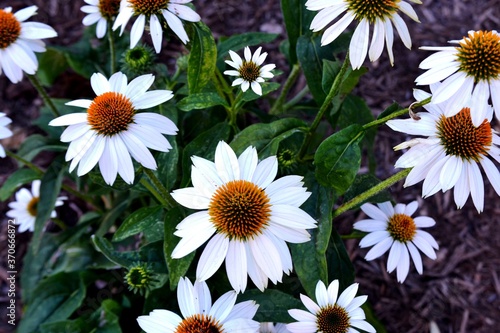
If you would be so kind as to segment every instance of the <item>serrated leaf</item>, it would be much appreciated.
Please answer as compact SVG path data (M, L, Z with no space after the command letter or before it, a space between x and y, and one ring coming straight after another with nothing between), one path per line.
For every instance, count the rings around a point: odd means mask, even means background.
M225 100L216 93L196 93L188 96L184 98L175 105L182 111L190 111L194 109L205 109L213 106L220 105L227 107L230 107Z
M332 135L320 144L315 154L314 159L316 168L315 172L317 181L324 186L333 188L338 196L342 195L352 184L359 169L361 160L361 150L358 143L364 138L364 131L361 125L354 124Z
M116 231L114 235L112 240L115 242L120 241L134 235L144 231L145 229L150 228L160 220L161 220L162 211L163 211L161 206L155 206L153 207L143 207L129 215Z
M217 51L216 45L210 29L203 22L198 22L191 25L193 28L193 34L191 37L190 53L188 61L188 85L190 94L199 93L202 89L211 79L214 73L216 63Z
M288 294L278 290L272 289L267 289L263 292L254 289L252 290L248 290L244 293L238 296L237 304L238 303L249 300L255 301L259 306L258 310L253 319L260 322L275 322L288 323L294 321L288 314L288 309L304 309L302 302Z
M0 189L0 201L4 201L8 199L12 195L13 195L17 188L23 185L31 182L35 180L40 179L41 174L31 169L25 168L17 170L9 176L3 185Z

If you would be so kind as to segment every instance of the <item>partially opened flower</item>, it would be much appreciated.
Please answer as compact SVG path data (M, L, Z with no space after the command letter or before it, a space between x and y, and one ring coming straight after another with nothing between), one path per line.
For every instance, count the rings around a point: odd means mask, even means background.
M12 122L10 118L5 115L7 114L0 112L0 139L4 139L12 136L12 131L5 126L9 125ZM4 158L6 155L5 151L2 145L0 143L0 158Z
M339 280L334 280L327 288L322 281L318 281L315 292L316 302L301 293L300 297L304 305L309 312L298 309L294 309L288 310L291 317L298 321L287 325L287 329L293 333L313 333L317 332L324 333L330 332L341 333L359 333L358 329L372 333L376 332L374 327L366 321L364 312L360 306L367 301L367 296L359 296L355 297L358 289L358 284L354 283L348 287L338 296L339 290Z
M68 126L61 136L61 142L70 142L66 156L66 161L72 160L70 167L70 172L78 166L77 172L78 176L85 175L98 163L102 175L106 183L112 185L118 173L126 183L134 183L134 169L131 156L146 168L155 170L157 166L155 159L148 148L164 152L170 151L171 146L167 140L162 134L175 135L178 130L175 124L165 116L155 113L142 112L137 114L137 110L150 108L166 102L173 97L172 91L166 90L146 91L154 83L154 76L150 74L139 76L127 84L127 78L122 72L117 72L110 77L109 81L100 73L92 74L91 81L92 87L97 96L94 100L81 99L69 102L65 105L81 107L87 109L85 113L73 113L56 118L48 124L52 126Z
M243 92L247 91L250 86L257 95L262 95L262 90L260 83L264 82L266 78L271 78L275 75L270 71L275 68L275 64L268 64L261 67L267 56L267 52L261 53L262 47L258 48L252 56L249 47L245 47L244 52L244 60L236 53L230 50L229 52L231 59L224 61L237 70L226 70L223 74L239 77L232 82L232 86L240 85Z
M161 50L162 39L163 33L162 22L163 18L169 27L185 45L189 40L188 36L183 26L181 19L190 22L197 22L201 19L199 15L186 4L193 0L121 0L120 11L113 25L114 30L121 26L120 34L122 34L127 23L134 16L138 16L132 27L130 39L130 48L134 48L140 39L145 29L146 21L149 18L149 29L152 39L154 47L158 54Z
M322 0L308 0L305 5L308 10L320 12L314 17L310 27L313 31L320 31L345 12L345 15L324 31L320 45L326 45L332 42L354 21L358 21L358 25L355 30L350 43L349 49L350 61L354 70L361 67L368 53L371 62L379 59L385 43L391 64L395 63L392 49L394 36L393 29L394 24L405 46L410 49L412 44L408 28L397 11L401 11L412 19L418 22L417 14L408 2L400 0L375 0L371 1L361 0L338 0L334 1ZM369 40L370 26L373 26L372 39L368 48ZM414 3L421 4L421 0L409 0Z
M301 176L286 176L276 180L278 162L275 156L268 157L259 163L256 148L249 146L238 158L229 145L222 141L218 144L215 154L215 163L193 155L192 179L193 187L173 191L172 195L175 200L187 208L202 210L187 217L177 225L175 235L182 238L172 253L172 258L181 258L194 251L204 243L209 240L199 260L196 275L199 282L209 278L215 273L225 259L227 275L232 286L237 292L245 290L247 283L247 273L260 290L267 288L268 278L274 283L281 282L284 271L287 275L292 269L292 260L286 242L301 243L308 241L310 236L306 229L316 228L316 221L299 208L311 194L304 189Z
M477 101L477 107L471 115L473 124L477 127L482 124L488 113L488 101L490 96L495 110L496 118L500 120L500 33L494 31L469 31L468 35L460 40L449 41L455 46L433 47L421 47L423 50L438 51L421 62L420 68L427 70L415 80L418 85L426 85L442 81L442 83L437 90L433 92L432 103L439 104L446 101L454 106L447 109L446 116L452 116L461 111L461 107L471 94Z
M36 216L37 218L37 213L38 203L40 199L40 189L41 181L39 180L32 181L31 192L27 189L23 188L15 193L16 201L9 203L8 205L11 209L5 214L9 217L13 218L16 225L19 225L18 232L34 231ZM67 200L67 197L63 196L56 199L55 207L63 206L63 200ZM55 211L52 211L50 217L54 218L57 216Z
M30 75L34 75L38 68L38 63L35 52L45 52L45 43L40 39L56 37L57 35L56 31L48 25L37 22L24 22L36 13L37 6L31 6L12 13L11 6L0 10L0 75L3 71L12 83L16 83L22 80L23 75L23 71Z
M257 332L260 324L252 319L257 312L258 306L254 301L247 301L236 304L237 293L233 291L229 291L223 295L212 305L212 301L210 292L205 282L195 282L194 285L186 278L181 278L177 290L177 297L181 313L184 318L171 311L158 309L152 311L149 315L139 316L137 319L138 325L147 333L184 333L203 332L218 333Z
M106 34L108 23L110 23L118 14L120 6L120 0L83 0L88 4L81 7L82 12L89 14L84 17L82 22L85 26L89 26L97 23L96 30L96 36L99 38L103 38Z
M362 211L371 218L354 223L354 228L361 231L369 233L359 242L362 248L373 246L368 252L365 257L366 260L372 260L381 256L390 249L387 266L387 271L390 273L397 268L397 281L403 283L408 274L410 266L410 255L414 263L418 273L422 275L423 269L421 256L419 250L432 259L436 259L436 254L434 249L439 249L438 245L432 236L427 232L420 229L435 226L435 221L431 217L421 216L413 218L411 217L418 208L418 203L415 201L407 205L399 204L393 207L390 202L381 203L376 206L368 203L361 206Z
M481 166L496 192L500 195L500 174L497 167L489 158L500 162L500 138L492 128L490 122L493 115L492 107L487 106L487 113L479 126L475 126L473 122L473 114L482 108L477 100L471 100L459 107L458 113L447 109L456 107L454 102L436 104L428 104L424 106L429 112L418 112L420 119L388 120L387 125L397 131L412 135L418 135L426 138L416 138L403 143L394 148L397 149L411 148L396 161L395 167L400 168L412 168L406 179L404 186L411 186L423 180L422 197L429 197L440 190L444 192L454 187L454 199L458 208L462 208L470 194L478 212L483 211L484 203L484 189L483 178L479 166ZM414 96L418 100L424 100L431 95L417 89ZM430 87L439 89L439 85ZM455 115L447 117L450 113Z

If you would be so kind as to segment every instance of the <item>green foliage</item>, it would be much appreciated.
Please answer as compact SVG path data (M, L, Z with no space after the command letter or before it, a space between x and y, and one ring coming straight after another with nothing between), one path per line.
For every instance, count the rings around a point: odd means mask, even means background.
M189 92L193 94L201 92L202 88L210 81L214 73L217 54L217 49L211 31L205 24L199 22L192 25L193 29L193 33L191 37L191 43L190 54L188 62L188 78Z
M294 320L289 316L288 311L290 309L302 309L304 308L301 302L288 294L285 293L278 290L271 289L267 289L263 292L253 289L254 290L249 290L242 294L238 298L238 302L249 300L253 300L260 306L254 319L260 322L275 322L288 323Z
M155 206L153 207L143 207L129 215L116 231L114 234L113 239L114 242L120 241L129 237L135 235L148 229L153 227L161 218L162 212L162 206Z
M0 189L0 200L4 201L12 195L13 195L16 189L21 186L28 183L40 178L40 174L32 169L25 168L19 169L10 175Z

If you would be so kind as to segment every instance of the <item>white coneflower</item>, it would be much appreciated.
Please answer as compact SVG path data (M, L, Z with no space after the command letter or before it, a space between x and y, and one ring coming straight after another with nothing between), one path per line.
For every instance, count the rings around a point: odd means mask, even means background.
M12 136L12 131L5 126L9 125L12 121L9 117L7 117L5 113L0 112L0 139L4 139ZM0 143L0 158L4 158L6 155L5 151L2 145Z
M268 278L274 283L281 282L284 271L287 275L292 269L292 259L286 242L301 243L308 241L310 236L306 229L316 228L316 221L299 208L311 194L304 189L301 176L286 176L276 180L278 162L275 156L268 157L259 163L256 148L248 147L238 158L227 143L222 141L218 144L215 154L215 163L195 156L193 157L192 178L193 187L173 191L172 196L179 203L188 208L202 210L189 216L177 225L175 235L182 238L172 253L172 258L181 258L194 251L204 243L209 240L199 260L196 275L199 282L209 278L215 273L225 260L228 277L232 286L237 292L246 290L247 273L260 291L267 287Z
M22 80L23 75L23 71L33 76L38 68L38 63L35 52L45 52L45 43L40 39L56 37L57 35L56 31L48 25L37 22L24 22L36 13L38 6L31 6L12 13L11 6L0 10L0 75L3 71L12 83L16 83Z
M96 36L99 38L103 38L106 33L108 24L118 15L120 6L120 0L83 0L89 5L82 6L81 8L82 12L87 13L82 22L85 26L89 26L97 23L96 30Z
M307 0L306 5L307 9L320 12L314 17L310 28L314 31L320 31L345 12L344 16L324 31L321 41L322 46L331 43L355 20L359 22L352 37L349 48L350 61L354 70L361 67L368 51L370 62L379 59L385 44L392 66L394 62L392 47L394 36L393 29L394 25L406 47L410 49L412 44L408 28L397 11L401 11L415 21L419 22L417 15L409 3L401 0L338 0L334 1L324 0ZM368 49L370 26L373 26L372 40ZM421 4L420 0L409 0L414 3Z
M397 268L397 281L403 283L408 274L410 266L410 254L419 275L423 273L422 260L418 248L431 259L436 259L436 254L434 250L439 248L438 244L430 234L420 229L430 227L435 225L434 219L425 216L411 217L418 208L418 203L415 201L407 205L399 204L393 207L390 202L386 202L377 204L378 207L368 203L361 206L362 211L371 218L359 221L353 224L355 229L369 233L359 242L362 248L374 246L365 256L365 260L372 260L381 256L390 249L387 267L389 274Z
M118 173L126 183L134 183L134 169L131 156L146 168L155 170L157 166L155 159L148 148L164 152L170 151L171 146L167 140L162 134L175 135L178 130L175 124L165 116L156 113L136 112L138 110L150 108L165 102L173 97L172 91L166 90L146 91L154 83L154 76L150 74L139 76L127 84L127 78L122 72L117 72L110 77L109 82L102 74L96 73L91 78L91 85L97 97L92 100L82 99L67 103L67 105L85 108L87 112L70 114L59 117L51 121L48 125L55 126L68 126L61 136L61 141L70 143L66 156L67 161L72 160L70 167L70 172L78 166L77 175L81 176L86 174L98 163L102 175L106 183L112 185Z

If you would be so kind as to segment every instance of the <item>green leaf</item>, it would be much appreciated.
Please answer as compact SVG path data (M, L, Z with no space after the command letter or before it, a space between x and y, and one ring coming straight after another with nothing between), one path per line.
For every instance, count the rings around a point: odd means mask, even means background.
M17 188L23 185L31 182L40 178L41 175L37 172L31 169L25 168L17 170L9 176L3 185L0 189L0 201L4 201L8 199L12 195L13 195Z
M97 231L96 230L96 235L101 236L105 235L118 218L126 209L130 203L130 197L126 194L124 194L119 197L119 199L115 201L117 202L111 210L107 211L105 215L104 215Z
M78 272L71 273L60 273L49 277L43 280L34 291L35 297L31 303L26 305L26 310L18 328L18 333L30 333L39 332L40 325L44 323L55 322L66 319L77 309L79 308L85 298L86 290L85 286Z
M363 174L361 175L357 175L353 183L349 189L345 193L343 198L345 202L349 201L355 197L363 193L369 189L379 184L381 180L371 174ZM392 200L392 197L388 189L384 189L384 190L371 197L352 208L352 211L356 209L366 202L375 203L380 203Z
M191 158L193 156L198 156L213 161L217 144L221 141L228 141L231 131L231 127L225 122L216 125L210 129L200 134L184 148L182 162L182 172L183 176L181 184L181 188L186 187L190 180Z
M50 218L61 189L63 177L66 167L63 156L58 156L51 164L42 178L41 177L40 194L39 201L37 205L37 214L35 222L35 226L33 234L32 243L35 252L37 252L42 236L43 228L45 224Z
M333 84L335 79L340 71L342 64L339 60L334 61L328 60L327 59L323 59L323 65L322 84L322 88L326 95L330 91L331 87Z
M206 25L201 22L190 25L193 27L193 34L191 37L191 47L188 62L188 85L190 94L199 93L202 89L211 79L214 73L216 62L217 52L216 45L210 30Z
M172 138L168 140L173 148L167 152L162 152L158 154L156 158L158 167L156 171L158 177L167 190L172 190L176 184L177 178L179 171L179 149L176 138Z
M48 87L52 85L57 77L68 68L68 64L65 56L63 52L52 47L48 47L45 52L41 53L39 57L39 66L37 71L37 75L40 81L44 86Z
M383 111L377 118L377 119L381 119L390 115L398 111L404 109L396 102L395 102L392 104Z
M350 259L342 239L334 227L331 231L331 235L329 247L327 253L327 259L329 264L328 271L329 282L337 279L339 280L340 290L343 290L353 283L354 283L355 271L354 266Z
M295 298L281 291L274 289L267 289L263 292L254 289L252 290L248 290L244 293L238 296L237 304L238 303L249 300L255 301L259 306L258 310L253 319L259 322L276 322L287 323L295 321L288 314L288 309L304 309L302 302Z
M39 134L35 134L26 138L21 145L17 153L21 157L28 161L30 161L42 150L44 146L46 146L49 140L46 137ZM23 163L19 163L20 167Z
M187 96L177 103L178 108L183 111L190 111L194 109L205 109L213 106L220 105L227 107L230 107L225 100L216 93L197 93Z
M320 144L315 154L314 158L316 178L321 185L333 188L338 196L342 195L352 184L359 169L361 160L361 151L359 144L364 135L364 131L361 125L354 124L332 135Z
M278 34L272 34L260 32L250 32L241 34L237 35L234 35L219 43L217 47L217 60L219 68L223 68L223 61L226 56L230 50L236 52L242 49L247 46L259 46L266 43L270 43L278 37Z
M160 220L161 220L162 210L162 206L155 206L153 207L143 207L129 215L116 231L112 239L115 242L120 241L126 238L144 231L145 229L150 228Z
M263 123L254 124L247 127L236 135L230 144L236 154L240 154L250 146L254 146L260 154L272 140L290 130L306 127L304 122L295 118L285 118L267 124Z
M164 254L169 273L170 287L172 291L176 288L180 278L186 275L187 272L195 255L196 251L194 251L183 258L177 259L172 258L171 254L179 242L181 238L174 235L177 224L183 220L183 215L182 211L179 207L175 207L168 212L165 217L164 228Z
M312 19L316 13L305 8L306 0L281 0L281 7L284 21L288 37L289 45L289 58L291 64L295 64L297 61L296 47L298 38L309 30Z
M279 89L280 85L279 83L273 82L265 82L260 84L262 89L262 96L256 94L252 89L248 89L247 91L243 93L242 98L242 100L246 101L250 101L258 99L266 95L271 92L276 90Z

